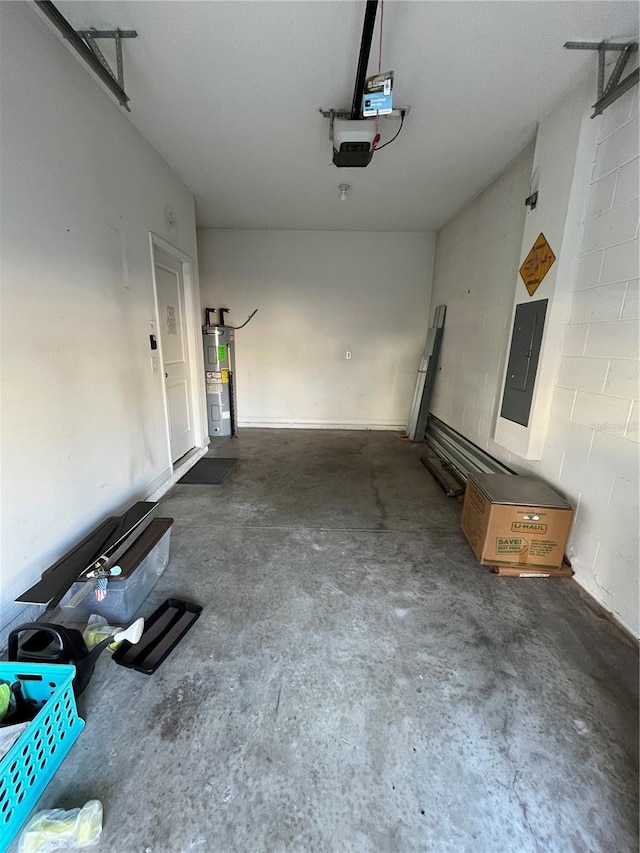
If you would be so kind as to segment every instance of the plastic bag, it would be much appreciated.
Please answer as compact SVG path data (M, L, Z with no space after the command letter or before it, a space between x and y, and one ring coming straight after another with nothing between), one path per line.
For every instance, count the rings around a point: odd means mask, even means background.
M10 725L0 728L0 759L4 757L10 750L29 724L28 722L22 722L14 725Z
M18 849L20 853L53 853L53 851L79 849L94 846L98 843L102 830L103 809L100 800L90 800L83 807L67 811L60 809L40 811L27 824L21 835Z
M103 640L111 636L121 629L118 627L113 627L107 624L106 619L100 615L92 614L89 618L88 622L83 632L83 636L86 646L90 650ZM117 647L118 643L113 643L108 647L114 651Z

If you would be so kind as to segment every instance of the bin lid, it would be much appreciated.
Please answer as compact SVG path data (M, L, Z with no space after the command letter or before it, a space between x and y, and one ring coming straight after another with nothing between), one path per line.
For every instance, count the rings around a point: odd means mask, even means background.
M144 530L131 546L120 558L117 562L123 572L118 576L109 577L109 584L122 582L128 579L165 534L173 524L173 518L156 518Z
M492 503L567 509L573 509L568 501L537 477L513 474L490 473L474 474L470 476Z

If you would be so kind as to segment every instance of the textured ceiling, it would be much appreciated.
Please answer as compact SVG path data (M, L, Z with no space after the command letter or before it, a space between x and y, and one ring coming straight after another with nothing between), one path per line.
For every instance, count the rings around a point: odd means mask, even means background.
M399 140L377 154L367 169L338 169L332 165L328 123L317 108L350 106L365 2L115 2L68 0L56 4L74 26L136 28L140 38L125 43L126 90L132 99L130 119L195 193L199 227L421 231L437 229L477 192L487 185L534 135L536 122L563 94L588 74L595 84L596 54L563 50L565 40L595 40L630 35L637 31L638 5L634 2L527 2L442 2L385 2L382 69L394 69L396 102L412 105ZM353 185L347 202L340 202L338 183ZM384 120L383 143L396 130L397 122ZM371 74L377 69L377 40L370 61Z

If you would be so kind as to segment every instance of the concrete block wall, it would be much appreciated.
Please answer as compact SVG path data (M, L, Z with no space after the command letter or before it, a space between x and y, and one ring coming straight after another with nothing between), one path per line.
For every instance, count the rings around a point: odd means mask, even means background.
M638 280L639 272L638 89L625 94L597 120L600 124L581 244L572 282L572 304L563 339L561 362L554 394L552 415L539 471L565 489L578 506L569 548L578 581L624 624L638 636L639 510L639 450L640 342Z
M531 181L532 148L527 149L499 178L441 230L437 238L432 305L447 303L447 316L439 374L431 410L465 436L518 471L536 473L571 499L577 510L568 548L577 581L637 637L640 633L638 576L639 572L639 377L638 204L638 88L625 94L598 119L599 125L578 248L567 283L571 302L562 336L561 353L541 457L529 461L499 445L493 437L500 400L501 381L509 344L514 288L522 286L517 274L525 214L523 202ZM511 210L511 228L499 235L509 220Z
M438 378L434 391L432 410L443 420L491 453L496 453L492 437L510 332L510 325L525 213L524 198L529 194L534 148L531 144L516 158L499 178L480 194L439 232L437 238L432 305L447 304L447 311Z

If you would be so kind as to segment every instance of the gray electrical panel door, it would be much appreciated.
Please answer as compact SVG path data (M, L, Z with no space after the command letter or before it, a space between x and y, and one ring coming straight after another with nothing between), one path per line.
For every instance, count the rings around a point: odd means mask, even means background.
M518 305L516 309L501 412L501 417L527 427L528 425L546 313L548 300L541 300Z

